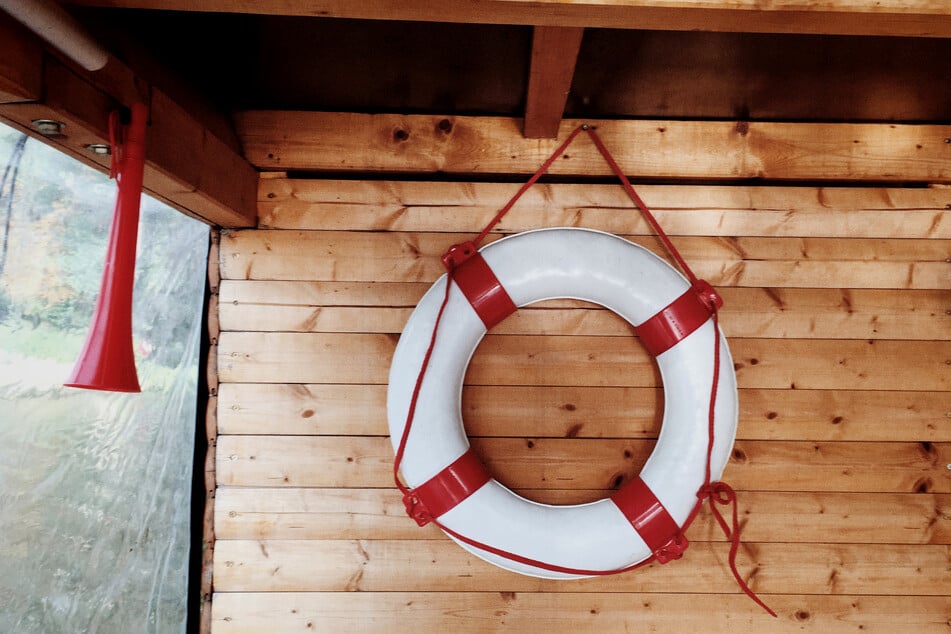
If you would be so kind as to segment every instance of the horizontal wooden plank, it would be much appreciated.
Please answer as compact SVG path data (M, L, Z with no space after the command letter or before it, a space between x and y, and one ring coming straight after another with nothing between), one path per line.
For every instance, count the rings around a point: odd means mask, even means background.
M951 202L951 192L943 188L890 188L700 186L687 184L673 186L637 185L637 191L668 235L875 238L951 238L951 216L945 207ZM281 229L349 230L445 232L480 232L517 191L519 184L301 179L274 176L260 179L258 199L259 227ZM549 226L581 226L621 234L643 235L654 233L619 185L573 184L537 184L528 190L495 229L506 234Z
M369 262L378 259L397 258L419 260L428 257L433 258L433 280L443 269L439 258L450 246L474 238L471 234L446 233L315 231L235 230L225 232L224 237L229 249L223 256L224 261L239 259L242 253L261 256L262 267L268 261L262 258L294 258L307 257L322 259L331 256L342 265L353 259ZM682 236L674 244L685 260L738 262L745 260L833 261L855 263L868 262L931 262L947 264L951 241L934 239L862 239ZM622 235L628 240L660 254L664 253L663 245L657 237ZM503 236L494 232L486 242L491 242ZM298 254L298 250L315 250L315 254ZM393 281L420 281L394 279ZM314 276L310 281L322 279Z
M946 182L951 180L951 146L943 141L951 136L951 126L931 125L794 123L706 121L605 120L597 122L598 133L627 175L640 178L769 179L824 181L854 180ZM266 110L236 113L236 127L249 161L263 170L311 170L434 174L533 174L569 133L585 121L563 120L557 140L524 139L521 118L337 113ZM588 138L580 138L569 148L568 159L555 162L549 173L564 176L610 176L611 170ZM285 132L294 129L292 140Z
M447 539L433 540L352 540L330 541L290 540L220 540L216 543L214 577L217 592L264 591L395 591L410 592L497 591L501 588L515 592L696 592L739 593L726 564L726 544L711 542L693 542L682 560L675 565L653 564L626 574L602 578L571 581L549 580L514 574L478 559ZM738 564L752 589L766 597L774 593L820 594L824 595L879 594L946 596L949 546L937 545L893 545L886 549L876 545L822 544L764 544L745 542Z
M687 631L730 634L741 632L801 632L805 627L832 634L857 631L891 633L899 631L940 632L947 628L946 597L900 596L893 597L798 595L770 594L769 605L780 617L773 620L745 596L733 594L591 593L494 592L383 592L332 593L314 592L218 593L214 595L212 617L215 631L224 634L244 634L249 632L322 630L372 632L445 632L478 634L506 629L525 632L636 631L677 634Z
M566 0L548 1L526 0L435 1L427 0L408 3L377 0L356 3L337 0L308 0L291 3L280 0L206 0L198 4L187 0L72 0L76 5L227 12L368 19L560 26L660 30L684 30L910 36L942 37L951 35L947 6L939 0L923 0L911 3L900 0L835 0L819 3L796 0L775 0L766 5L751 0L733 1L675 0L661 3L651 0L614 0L580 4Z
M945 466L951 462L951 445L944 443L737 441L723 478L739 490L762 491L936 493L951 493L951 472ZM377 488L392 486L393 451L388 437L220 436L217 445L217 475L220 486ZM654 447L653 440L624 439L469 438L473 448L496 478L508 486L520 489L615 489L636 475Z
M827 390L776 390L740 389L739 394L739 420L737 439L753 440L951 441L951 421L947 395L939 392L903 392ZM654 438L659 430L663 396L659 388L599 388L496 386L465 386L462 399L463 415L469 435L492 437ZM385 385L266 384L224 383L218 387L218 434L388 436Z
M918 544L951 544L951 494L794 493L743 491L738 499L744 516L743 539L755 542ZM399 491L395 489L290 488L286 489L222 487L217 492L215 503L215 525L217 539L316 539L433 539L440 534L434 524L420 529L406 514ZM565 504L597 496L606 498L611 492L582 490L573 499L571 491L521 490L522 495L547 503ZM699 518L688 530L690 541L719 541L725 538L705 506Z
M873 288L946 289L951 268L947 261L951 246L945 240L921 240L790 238L727 238L684 236L676 240L676 247L697 274L715 285L753 287ZM328 281L432 282L445 272L439 258L451 245L473 238L467 234L335 232L311 231L268 231L253 230L224 232L221 243L221 272L224 279ZM655 237L627 237L661 255L664 249Z
M947 337L951 323L946 307L951 306L951 297L945 290L808 289L737 288L726 287L718 289L725 302L720 314L722 327L728 337L785 338L901 339L937 340ZM220 324L223 331L347 332L358 333L400 333L405 325L418 298L391 306L369 306L357 302L365 293L355 293L349 302L347 288L335 293L318 283L298 282L225 280L220 287ZM519 311L493 328L493 334L505 334L630 336L632 331L627 322L599 306L568 300L550 300ZM386 283L375 283L380 296L389 296ZM422 285L414 289L421 295L427 288Z
M839 389L945 391L951 389L951 342L820 340L773 340L732 338L729 342L740 388ZM627 338L586 336L556 337L509 335L488 335L478 347L467 372L466 382L470 385L521 385L651 387L661 384L655 364L635 337ZM220 334L218 350L219 377L222 382L255 383L303 383L386 384L397 337L393 335L320 333L260 333L228 332Z

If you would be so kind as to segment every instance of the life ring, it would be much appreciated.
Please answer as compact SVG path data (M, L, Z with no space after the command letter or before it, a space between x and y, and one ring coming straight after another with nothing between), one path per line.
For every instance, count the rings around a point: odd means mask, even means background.
M709 306L712 288L692 286L679 272L649 250L614 235L589 229L557 228L521 233L498 240L473 253L455 253L460 261L445 303L447 276L440 278L421 299L402 332L390 369L387 403L390 438L397 452L423 360L427 353L441 306L444 311L428 365L417 394L411 430L399 467L405 484L412 491L407 500L408 510L421 524L432 517L467 551L500 567L523 574L547 578L580 578L579 571L617 571L651 559L677 558L685 543L676 543L698 506L698 492L705 483L710 435L709 412L714 373L715 325ZM586 504L558 506L534 502L519 496L489 476L470 449L462 419L461 396L466 368L487 329L517 307L553 298L579 299L604 306L633 324L659 366L665 395L662 427L654 449L639 475L609 498ZM718 480L731 453L737 425L736 377L726 340L721 333L713 442L709 457L710 481Z

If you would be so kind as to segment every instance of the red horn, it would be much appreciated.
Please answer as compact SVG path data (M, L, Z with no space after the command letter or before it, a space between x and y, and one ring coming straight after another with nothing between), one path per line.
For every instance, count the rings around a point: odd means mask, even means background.
M119 185L110 232L100 292L85 343L66 385L70 387L121 392L141 392L135 365L132 336L132 300L140 201L143 178L146 128L148 112L146 107L141 103L131 106L131 117L128 125L117 126L117 112L110 117L110 131L113 159L112 172ZM117 143L116 131L122 132Z

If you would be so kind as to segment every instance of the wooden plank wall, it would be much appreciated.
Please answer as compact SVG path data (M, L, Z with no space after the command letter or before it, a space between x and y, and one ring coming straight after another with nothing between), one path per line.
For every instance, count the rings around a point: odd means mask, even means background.
M469 555L431 526L419 529L405 514L391 479L392 453L384 414L387 374L394 345L413 306L441 272L438 257L448 246L473 236L518 187L518 183L294 178L274 172L261 177L258 229L223 231L220 246L219 337L213 624L215 634L312 631L682 631L947 632L951 617L951 300L950 293L951 189L936 187L657 185L638 187L689 262L721 291L726 303L721 318L736 364L740 401L739 437L723 478L739 491L743 543L737 562L746 581L780 616L774 621L742 594L728 571L728 545L706 510L688 532L692 544L682 560L608 578L555 582L508 573ZM655 368L625 323L606 311L578 302L554 301L516 313L485 339L471 364L462 401L471 443L496 477L527 496L543 502L568 503L597 499L637 473L658 433L662 394ZM491 236L552 225L583 226L614 232L660 252L659 245L617 185L566 184L534 186Z

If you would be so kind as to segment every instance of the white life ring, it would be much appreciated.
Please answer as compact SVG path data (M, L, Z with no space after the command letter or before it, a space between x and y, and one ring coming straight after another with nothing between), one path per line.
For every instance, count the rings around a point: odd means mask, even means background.
M648 250L616 236L588 229L558 228L519 233L487 245L478 253L518 308L544 299L573 298L603 305L637 328L689 293L692 287L679 272ZM484 483L438 517L439 524L471 541L520 556L521 562L454 539L466 550L500 567L523 574L547 578L576 578L586 576L539 567L526 562L534 561L569 570L614 571L632 566L657 554L657 544L650 545L635 529L638 524L611 498L580 505L549 505L526 500L487 475ZM639 475L640 487L646 486L678 528L683 527L698 503L697 492L705 483L709 430L709 409L714 367L714 321L706 314L695 329L656 357L665 391L663 425L654 449ZM438 337L416 401L416 409L400 468L407 487L419 488L471 452L461 416L461 394L467 365L488 328L456 283L452 286L439 328ZM400 443L417 379L444 296L447 276L442 276L424 296L408 320L395 351L389 376L388 419L394 451ZM721 334L719 378L714 419L714 441L710 461L711 482L719 479L732 450L737 422L736 379L727 343ZM645 518L658 509L644 510Z

